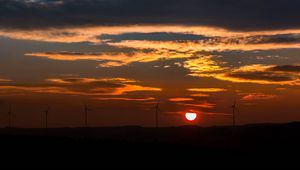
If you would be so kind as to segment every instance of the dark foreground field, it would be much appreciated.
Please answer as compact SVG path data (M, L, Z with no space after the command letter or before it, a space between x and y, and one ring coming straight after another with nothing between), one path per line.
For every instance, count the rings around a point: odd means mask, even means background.
M197 168L208 167L235 167L239 168L250 167L290 167L295 166L300 167L300 123L291 123L278 125L267 124L242 126L234 128L228 127L213 127L209 128L193 127L183 126L185 127L163 128L155 129L151 128L131 127L105 128L71 129L67 128L59 129L0 129L1 159L0 167L4 166L15 167L87 167L154 168L166 167L171 168L184 168L193 167Z

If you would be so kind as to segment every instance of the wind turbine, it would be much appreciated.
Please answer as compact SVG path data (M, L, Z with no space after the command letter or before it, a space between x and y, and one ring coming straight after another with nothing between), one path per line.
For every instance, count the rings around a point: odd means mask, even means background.
M233 105L231 106L232 110L232 126L235 127L236 125L236 112L239 112L237 105L237 101L235 98Z
M50 109L49 105L46 110L43 111L45 115L44 114L45 118L45 127L47 130L48 126L48 116Z
M159 106L159 102L157 102L155 106L155 127L158 128L159 124L158 120L159 122L159 110L160 112Z
M87 104L84 104L84 127L87 128L88 126L88 112L92 110L89 108L88 108Z

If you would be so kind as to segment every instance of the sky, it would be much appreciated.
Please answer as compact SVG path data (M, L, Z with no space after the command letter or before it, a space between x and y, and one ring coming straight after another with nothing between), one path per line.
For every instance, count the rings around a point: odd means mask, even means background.
M43 111L49 107L49 127L77 127L83 125L84 105L89 107L89 126L141 126L150 127L155 125L155 106L159 101L159 126L177 126L191 124L202 126L211 126L230 125L232 121L231 107L235 100L238 102L237 124L264 123L276 123L300 121L298 110L300 98L300 13L298 0L135 0L0 0L0 127L7 126L8 113L10 106L13 113L15 127L42 127L44 119ZM188 123L184 118L185 112L195 112L199 114L197 121Z

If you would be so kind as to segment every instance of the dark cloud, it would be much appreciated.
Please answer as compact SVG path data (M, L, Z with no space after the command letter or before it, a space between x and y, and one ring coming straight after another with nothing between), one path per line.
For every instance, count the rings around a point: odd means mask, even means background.
M196 25L218 26L234 30L262 30L273 29L296 28L300 28L300 23L299 19L300 15L300 1L296 0L212 0L140 0L86 0L82 1L76 0L0 0L0 27L5 28L29 28L62 27L89 25L117 25L140 24L173 24Z
M215 45L222 44L293 44L300 43L300 34L296 33L284 34L264 35L246 36L232 37L226 38L228 37L213 36L209 37L209 36L200 35L189 33L181 33L159 32L143 33L133 32L135 33L112 34L103 34L97 37L98 39L103 40L107 42L112 43L120 42L126 40L135 40L158 41L165 41L188 42L192 41L197 42L203 42L207 44L212 44L210 45L217 44Z
M200 35L190 34L178 33L174 33L158 32L155 32L151 33L129 33L113 35L114 34L104 34L98 37L99 38L102 40L107 40L110 42L120 42L126 40L140 40L159 41L183 41L204 40L210 38Z
M249 37L249 43L256 43L260 44L267 43L299 43L300 41L300 34L278 34L274 35L270 35L260 36L255 36Z
M53 78L47 79L41 82L29 83L18 83L14 82L10 83L0 83L0 93L5 94L11 94L23 92L36 93L62 94L69 95L95 96L100 96L104 95L108 96L113 95L113 96L118 95L124 95L128 93L140 91L146 92L147 91L161 91L161 89L159 88L150 87L139 85L137 81L131 79L121 78L91 78L69 77L63 78Z
M46 80L42 82L24 83L10 82L6 82L0 83L0 87L3 86L15 86L20 87L18 86L31 88L44 87L62 87L77 88L81 89L90 88L106 88L110 89L115 88L124 87L124 82L118 80L108 79L95 79L85 78L70 77L66 78L51 78Z
M276 71L289 72L300 72L300 66L296 65L283 65L279 66L275 66L269 69L272 71Z
M300 34L295 33L292 33L288 34L284 34L264 35L244 36L232 37L228 37L230 38L224 37L206 37L202 39L203 41L204 42L208 44L221 44L219 43L226 44L295 44L300 42Z
M101 79L91 79L75 78L63 78L61 79L57 79L60 80L60 81L68 84L69 83L78 86L78 85L82 86L86 86L108 88L112 88L123 87L123 84L120 82L114 82ZM55 82L54 84L56 84ZM62 85L64 85L63 83ZM69 84L68 86L70 86Z
M227 77L240 78L240 79L249 80L260 80L274 82L279 82L295 80L293 78L287 75L282 75L271 72L265 72L257 71L259 72L254 72L250 71L252 72L236 72L227 74Z

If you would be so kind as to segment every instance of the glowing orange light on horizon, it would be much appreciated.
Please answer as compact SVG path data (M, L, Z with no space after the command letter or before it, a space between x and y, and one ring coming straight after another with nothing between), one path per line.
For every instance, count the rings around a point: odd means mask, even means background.
M197 116L198 116L197 113L187 112L186 114L185 112L185 117L188 121L192 121L196 120Z

